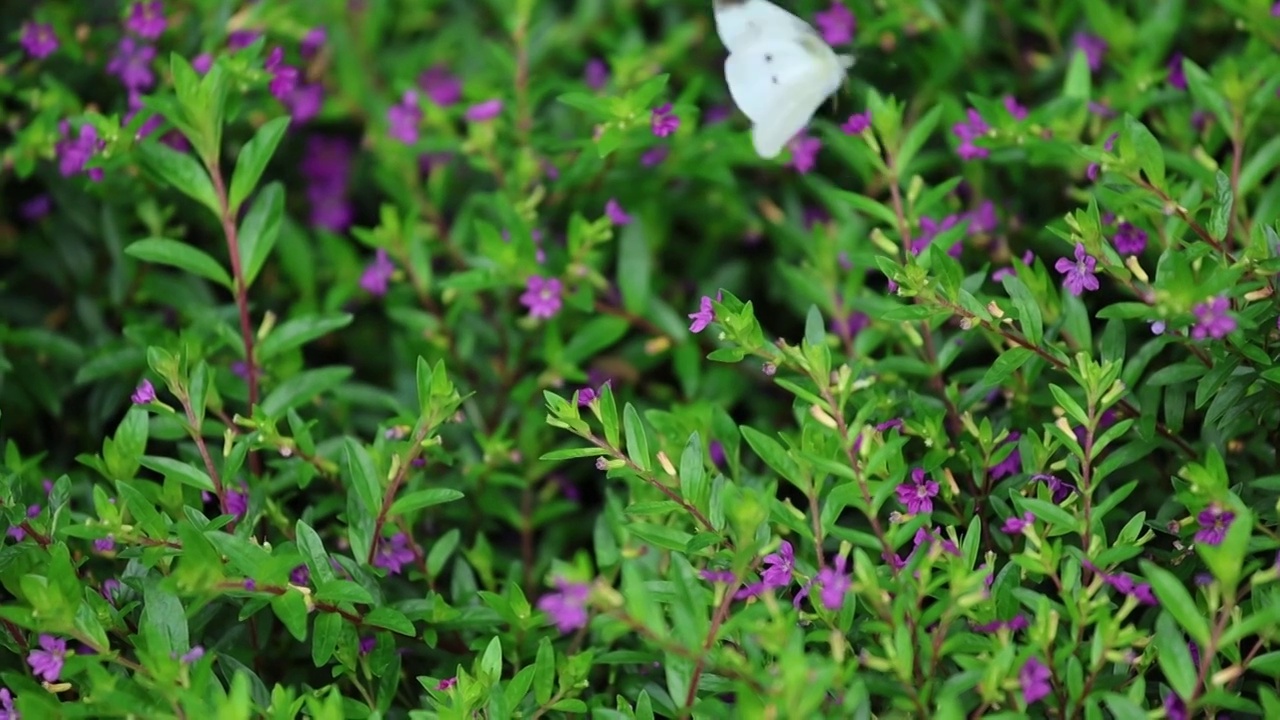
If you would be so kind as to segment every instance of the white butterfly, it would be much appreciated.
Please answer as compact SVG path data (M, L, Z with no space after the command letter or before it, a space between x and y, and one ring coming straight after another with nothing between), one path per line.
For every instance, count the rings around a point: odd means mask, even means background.
M725 62L726 81L735 104L753 122L752 137L755 150L763 158L773 158L806 126L822 103L838 89L848 68L854 64L853 57L836 53L807 22L766 0L714 0L715 20L718 34L730 54Z

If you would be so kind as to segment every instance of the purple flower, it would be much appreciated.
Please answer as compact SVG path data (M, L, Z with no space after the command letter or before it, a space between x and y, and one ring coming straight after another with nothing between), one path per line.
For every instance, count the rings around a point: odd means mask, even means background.
M1074 47L1085 54L1090 69L1095 72L1100 69L1103 61L1103 56L1108 48L1108 44L1102 38L1083 32L1078 32L1073 38Z
M46 194L40 194L27 201L21 206L20 213L23 218L29 221L36 221L48 215L52 208L52 199L50 195Z
M614 225L622 226L630 224L633 218L625 212L616 199L610 197L605 206L605 214Z
M307 193L312 209L310 219L311 225L335 232L344 232L352 223L353 211L347 196L353 149L344 138L315 135L308 138L305 154L301 169L308 181Z
M852 42L856 28L856 19L852 12L839 1L834 1L828 10L816 13L813 21L827 45L835 46Z
M301 55L305 58L311 58L315 56L327 41L327 30L323 27L317 27L308 31L301 41L299 48Z
M585 605L590 595L590 588L588 584L570 582L562 579L557 579L555 583L560 592L546 594L537 601L537 608L547 614L560 631L565 634L585 626L588 620L588 616Z
M19 720L19 715L15 709L13 701L13 697L7 688L0 688L0 720Z
M1027 511L1020 517L1012 516L1006 519L1002 527L1002 531L1009 534L1018 534L1022 533L1024 529L1030 526L1034 523L1035 518L1033 512Z
M792 154L789 164L799 173L806 174L816 166L816 157L822 146L821 140L802 132L790 141L788 145Z
M57 681L62 670L66 654L66 641L46 634L41 634L38 641L41 649L32 651L28 656L27 660L35 676L51 683Z
M669 149L664 146L659 146L650 149L642 154L640 159L642 167L653 167L663 162L669 154Z
M443 66L438 65L430 68L420 75L418 81L419 86L426 92L429 99L437 105L443 107L447 107L457 103L461 98L461 82Z
M1179 90L1186 90L1188 86L1183 63L1184 55L1180 52L1175 52L1171 57L1168 66L1168 80L1171 86Z
M762 575L762 581L766 587L777 588L785 587L790 584L794 567L794 552L791 543L783 540L779 547L778 552L767 555L764 559L764 564L767 566Z
M1076 489L1071 485L1059 479L1055 476L1047 474L1037 474L1032 477L1032 481L1039 481L1044 482L1051 494L1053 502L1061 504Z
M1196 317L1197 321L1191 332L1192 338L1200 340L1210 337L1219 340L1237 328L1236 320L1229 314L1230 306L1229 299L1224 296L1218 296L1206 302L1196 305L1193 309L1193 313Z
M317 83L299 84L281 101L296 124L304 123L318 115L323 104L324 94L323 84Z
M31 22L23 23L20 43L28 55L33 59L39 60L49 56L59 48L59 42L51 24Z
M652 134L658 137L666 137L676 132L680 125L680 118L672 114L672 106L669 102L652 111L651 118L651 128Z
M1122 221L1118 225L1112 242L1117 252L1123 255L1140 255L1145 248L1148 238L1147 232L1126 221Z
M829 610L839 610L844 602L845 596L851 587L851 580L846 571L847 560L845 556L836 556L833 567L823 568L816 577L814 581L820 588L820 598L824 607Z
M214 59L211 53L203 53L193 58L191 62L192 68L200 75L204 75L211 69Z
M597 58L592 58L587 62L584 73L584 79L586 84L594 90L600 90L606 85L609 79L610 71L608 66L604 61Z
M1271 13L1272 17L1280 17L1280 2L1276 2L1272 4Z
M133 3L128 17L125 22L126 29L145 39L153 40L158 38L165 32L167 25L162 0L152 0Z
M416 91L406 91L398 104L392 106L387 113L388 127L388 135L394 139L409 145L417 143L419 136L419 127L423 118L423 110L419 107Z
M704 569L699 573L703 580L709 582L727 584L732 582L736 579L732 571L728 570L716 570Z
M196 662L205 655L205 649L201 646L197 645L179 657L180 663L189 664Z
M455 675L455 677L446 678L439 681L436 686L437 691L447 691L454 687L458 683L458 679Z
M120 42L114 55L107 66L107 72L117 76L129 92L139 92L149 90L156 80L150 66L156 55L155 47L138 43L132 36L125 36Z
M869 109L861 113L852 114L845 123L841 126L841 130L847 134L854 135L863 133L871 127L871 113Z
M243 586L244 590L248 592L252 592L256 591L256 581L252 578L246 578L243 582Z
M525 292L520 296L519 301L529 309L530 316L536 318L551 318L560 310L562 305L561 295L563 287L561 281L556 278L546 278L539 276L531 276L527 281Z
M1075 250L1075 263L1066 258L1059 258L1055 264L1056 271L1064 275L1064 285L1072 295L1079 296L1086 290L1098 290L1100 286L1094 271L1097 260L1087 253L1083 243L1077 243Z
M235 30L229 34L227 41L228 48L233 51L243 49L248 47L258 40L262 35L261 30L249 29Z
M277 46L272 50L264 64L264 68L272 77L268 87L271 94L278 100L282 102L289 98L297 88L300 75L298 68L283 63L284 51L282 47Z
M1195 535L1196 542L1212 546L1220 545L1225 538L1226 534L1236 517L1235 512L1223 508L1215 502L1203 510L1196 516L1200 528Z
M237 490L232 489L227 491L226 496L226 510L231 514L238 519L243 518L247 511L248 507L248 495L247 491Z
M1164 697L1163 704L1165 715L1168 720L1188 720L1190 716L1187 708L1184 702L1174 693L1170 693Z
M155 389L150 381L144 379L136 388L130 399L134 404L143 405L151 403L156 401L156 394Z
M915 515L932 511L933 507L932 499L938 495L940 488L938 483L927 478L922 468L916 468L911 471L911 479L897 486L896 491L899 500L907 509L910 514Z
M361 276L359 283L361 288L372 295L380 297L385 295L388 289L388 285L396 268L384 249L378 248L376 253L374 261L366 267Z
M967 117L966 121L954 124L952 128L953 133L960 139L961 143L956 153L964 160L973 160L987 157L990 153L987 149L974 145L973 141L990 131L990 127L983 119L977 110L973 108L969 108L966 113Z
M109 578L100 585L100 593L104 599L113 604L122 587L121 583L116 578Z
M394 534L390 539L390 543L384 540L380 545L372 564L376 567L386 568L393 575L400 574L404 565L411 563L415 560L416 556L409 544L409 538L404 532Z
M1019 680L1021 687L1024 701L1028 706L1037 702L1050 694L1051 690L1050 680L1052 676L1050 670L1034 656L1028 659L1019 672Z
M864 313L856 311L851 313L843 320L839 317L834 317L831 322L832 331L844 338L851 339L856 338L860 331L870 325L870 318Z
M116 544L112 534L108 534L106 537L93 540L93 546L96 551L104 553L114 552Z
M307 565L301 564L291 570L289 578L291 584L301 586L308 585L310 580L310 572Z
M714 310L710 296L702 296L700 300L698 311L687 315L693 321L689 328L690 332L699 333L707 327L714 319Z
M1028 114L1027 108L1019 104L1015 96L1008 95L1003 97L1003 103L1006 109L1015 120L1024 120Z
M503 108L503 101L496 98L471 105L465 112L464 116L468 121L475 122L483 122L491 120L497 117L501 112Z
M85 171L86 165L104 144L99 138L96 130L92 125L84 124L79 127L77 136L73 138L71 125L65 120L60 122L59 127L62 138L55 146L55 152L59 160L59 171L62 176L69 177ZM101 181L103 174L102 168L93 168L86 171L92 181Z
M1013 444L1015 448L1005 459L989 469L991 478L997 480L1003 477L1015 474L1022 469L1020 451L1016 446L1021 436L1020 432L1014 431L1009 434L1004 444Z
M366 636L359 639L358 650L360 655L368 655L376 646L376 636Z

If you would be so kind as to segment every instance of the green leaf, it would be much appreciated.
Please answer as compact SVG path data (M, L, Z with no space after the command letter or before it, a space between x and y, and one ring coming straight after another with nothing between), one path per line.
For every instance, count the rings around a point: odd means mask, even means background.
M739 428L741 434L756 455L760 457L769 467L785 479L804 490L807 485L796 462L791 458L781 444L772 438L748 426L744 425Z
M651 467L647 434L640 416L632 404L628 403L624 407L624 432L626 437L627 453L631 460L643 470L649 471Z
M1213 79L1197 64L1188 58L1183 58L1183 68L1189 91L1196 106L1207 109L1213 114L1224 130L1229 132L1234 126L1234 118L1229 104Z
M318 669L328 663L333 654L342 633L344 620L338 613L319 613L316 618L314 624L312 646L312 655L313 663Z
M140 143L138 149L143 165L167 184L183 193L207 208L220 221L222 217L222 210L211 180L205 169L194 157L166 146L157 139Z
M618 342L629 330L630 324L626 319L612 316L600 316L586 322L565 346L563 352L564 361L576 364L593 357Z
M382 484L373 461L366 448L353 439L348 438L344 440L343 473L348 478L351 488L369 512L377 513L381 507Z
M1175 692L1181 697L1188 698L1194 694L1197 678L1197 669L1193 663L1187 642L1170 613L1162 611L1157 620L1155 639L1156 659L1166 679Z
M993 387L998 386L1028 361L1036 355L1033 351L1022 347L1014 347L1002 352L984 375L982 379L982 384Z
M393 503L389 512L390 515L401 515L425 508L458 500L465 496L462 492L448 488L430 488L413 492L399 498Z
M139 629L146 641L148 649L156 655L163 656L175 654L182 655L190 650L188 623L182 603L177 596L161 588L159 579L153 576L146 580L143 587L143 608L139 622Z
M243 146L237 158L230 188L230 201L231 213L235 214L244 200L252 193L290 123L291 119L288 115L282 115L266 122L257 131L252 139Z
M217 260L202 250L175 240L154 237L135 241L125 248L125 253L142 261L171 266L217 283L228 289L232 289L234 285L230 275Z
M289 410L294 409L340 385L353 373L350 367L326 367L302 372L283 382L261 401L260 410L269 418L280 418Z
M538 460L549 461L584 458L593 457L612 454L608 449L596 447L584 447L582 448L567 448L551 451L540 456Z
M340 602L366 604L374 604L374 597L362 586L349 580L341 579L333 579L322 583L318 583L315 596L317 601L335 603Z
M173 478L184 484L205 491L213 492L215 488L212 479L205 471L185 462L173 458L153 456L145 456L141 458L141 465L164 475L166 479Z
M280 595L274 596L269 603L273 611L294 638L300 642L305 642L307 631L307 605L301 592L291 589Z
M415 635L414 627L410 621L403 613L388 607L381 607L373 610L364 616L365 623L393 631L399 634L411 637Z
M1131 154L1131 158L1145 174L1149 182L1158 189L1163 189L1165 184L1165 161L1162 147L1159 142L1147 127L1131 115L1126 115L1124 119L1125 127L1124 138L1121 142L1121 158Z
M617 262L617 283L622 297L624 308L634 315L643 316L647 313L650 296L652 261L643 222L639 218L622 229L619 244Z
M1077 49L1072 54L1064 80L1063 96L1080 101L1082 104L1091 100L1091 70L1088 63L1088 59L1084 51Z
M325 336L349 325L354 317L347 312L329 315L309 315L284 322L272 330L257 347L257 358L262 362L281 354L297 348L308 342Z
M322 540L314 529L300 518L295 525L296 542L313 579L318 585L331 581L336 577Z
M682 453L679 466L679 478L681 494L685 501L703 513L707 512L710 492L710 486L707 479L704 463L704 451L699 433L695 431L689 438Z
M1149 582L1162 608L1172 615L1182 629L1201 647L1208 647L1210 634L1207 618L1182 583L1171 573L1143 559L1140 563L1144 575Z
M1056 528L1069 529L1078 531L1081 521L1069 512L1054 504L1035 498L1025 497L1027 498L1015 498L1015 504L1026 510L1030 511L1040 520L1048 523Z
M1009 274L1002 279L1002 283L1013 303L1022 332L1028 341L1033 345L1040 345L1043 339L1043 318L1039 303L1024 283L1015 274Z
M251 286L270 255L278 239L284 217L284 192L280 182L271 182L258 193L242 221L238 230L238 240L242 272L246 286Z
M555 652L548 638L544 636L540 638L535 661L535 673L533 686L535 699L539 706L544 705L549 701L553 691L556 674Z
M1220 170L1215 175L1215 200L1209 222L1209 232L1217 240L1223 240L1228 233L1233 206L1234 198L1229 177Z

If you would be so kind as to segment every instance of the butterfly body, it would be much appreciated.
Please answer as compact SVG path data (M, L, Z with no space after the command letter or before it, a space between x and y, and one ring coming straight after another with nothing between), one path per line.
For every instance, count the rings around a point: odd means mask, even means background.
M726 81L735 104L751 120L753 145L758 155L765 158L776 157L791 139L805 127L821 104L838 89L854 59L835 53L811 26L798 17L766 0L713 0L717 32L729 53L725 63Z

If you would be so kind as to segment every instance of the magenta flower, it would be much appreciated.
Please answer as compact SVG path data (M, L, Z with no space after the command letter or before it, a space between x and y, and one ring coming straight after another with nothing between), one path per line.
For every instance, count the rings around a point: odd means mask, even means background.
M871 113L869 109L861 113L856 113L850 116L846 122L841 126L841 130L847 134L854 135L863 133L871 127Z
M735 577L732 571L728 570L722 570L704 569L699 572L701 578L708 582L727 584L735 581Z
M162 0L151 0L133 3L128 17L125 22L126 29L144 39L155 40L163 34L167 26L167 22L164 12Z
M586 610L586 602L590 595L590 586L582 583L574 583L558 578L555 583L560 592L546 594L537 601L537 608L547 614L560 632L566 634L585 626L588 620L588 614Z
M1032 525L1035 519L1034 514L1027 510L1020 518L1016 516L1012 516L1006 519L1002 527L1002 531L1008 534L1018 534L1022 533L1024 529Z
M829 610L839 610L843 604L845 597L851 586L851 579L846 571L847 560L845 556L836 556L833 567L823 568L816 577L814 581L820 588L820 599L824 607Z
M56 682L61 673L66 655L66 641L46 634L40 634L38 641L41 649L32 651L28 656L27 660L35 676L47 682Z
M762 575L762 581L766 587L779 588L788 586L791 582L794 565L794 551L790 542L784 540L779 547L778 552L767 555L764 559L765 569Z
M238 519L243 517L247 513L248 505L248 495L247 490L228 490L226 494L226 508L228 512Z
M1112 242L1117 252L1123 255L1140 255L1145 248L1148 238L1147 232L1126 221L1122 221L1118 225Z
M1180 52L1175 52L1171 57L1168 66L1168 80L1171 86L1179 90L1186 90L1188 86L1185 71L1183 65L1184 55Z
M610 74L609 67L604 61L597 58L592 58L587 63L584 72L584 81L592 90L600 90L607 84Z
M104 171L100 168L85 169L87 164L104 144L100 139L95 128L87 123L79 127L77 136L72 138L73 128L66 120L60 122L59 127L62 138L55 146L55 153L58 158L60 175L67 177L86 171L92 181L101 181Z
M1162 705L1165 711L1165 717L1169 720L1189 720L1190 715L1184 701L1175 694L1171 692L1164 697Z
M680 118L672 114L672 106L669 102L652 111L651 118L651 128L652 134L658 137L666 137L675 133L678 129L680 125Z
M308 585L310 580L310 573L309 569L305 564L301 564L292 569L290 573L290 583L294 585L303 586Z
M308 31L301 41L299 48L301 55L305 58L311 58L315 56L327 41L327 30L323 27L317 27Z
M956 153L964 160L970 160L986 158L990 153L987 149L975 145L973 141L990 131L990 127L983 119L977 110L973 108L968 108L966 121L954 124L951 131L962 141Z
M20 39L20 44L28 55L33 59L39 60L47 57L57 50L59 46L59 42L51 24L43 23L28 22L23 24Z
M272 50L264 64L264 68L272 77L268 87L273 97L282 102L289 98L297 88L300 75L299 70L295 67L285 64L283 60L284 52L282 47L277 46Z
M1094 291L1099 289L1100 285L1094 271L1097 260L1087 253L1083 243L1077 243L1075 250L1075 263L1066 258L1059 258L1055 264L1055 270L1064 275L1064 285L1074 296L1079 296L1086 290Z
M93 546L96 551L104 553L114 552L116 545L113 534L108 534L106 537L93 540Z
M322 108L324 97L324 89L321 83L299 84L289 95L281 100L287 111L293 119L295 124L302 124L317 116Z
M1202 510L1196 517L1200 528L1195 535L1196 542L1212 546L1220 545L1224 540L1229 529L1236 517L1234 512L1226 509L1215 503Z
M495 98L472 105L465 111L464 116L468 121L475 122L485 122L496 118L501 112L503 108L503 100Z
M387 135L400 142L410 145L417 143L419 138L419 126L423 119L423 112L418 103L417 94L413 91L406 91L398 104L392 106L388 109L387 118L389 127Z
M805 174L812 170L816 165L816 157L822 146L821 139L802 133L789 141L789 147L792 153L790 164L798 173Z
M937 497L941 486L935 481L927 479L924 471L920 468L916 468L911 471L911 479L897 486L896 491L899 500L907 509L910 514L915 515L932 511L933 507L932 498Z
M1090 69L1095 72L1101 68L1104 55L1109 45L1101 38L1088 33L1080 32L1073 37L1073 44L1075 48L1085 54Z
M354 211L347 197L353 153L353 147L343 138L314 135L308 138L301 170L308 182L307 195L311 205L310 224L337 233L345 232L352 222Z
M1050 682L1052 675L1049 669L1033 655L1024 664L1019 673L1019 680L1021 687L1024 701L1028 706L1037 702L1050 694L1051 690Z
M149 45L141 44L131 36L125 36L120 42L114 55L107 66L107 72L118 77L130 93L149 90L156 81L150 66L156 55L156 49Z
M390 281L396 269L385 250L380 248L376 252L374 261L363 271L359 283L361 288L372 295L380 297L385 295Z
M1218 296L1206 302L1196 305L1193 309L1193 313L1196 317L1197 321L1191 332L1192 338L1200 340L1210 337L1216 339L1221 339L1236 329L1237 325L1235 319L1229 314L1230 306L1229 298L1222 296Z
M197 645L179 657L179 661L185 664L190 664L196 662L204 656L206 651L202 646Z
M531 276L527 281L525 292L520 296L519 301L529 309L530 316L536 318L551 318L561 309L562 305L561 295L563 290L561 281L556 278L546 278L539 276Z
M198 74L202 76L208 72L212 66L214 58L211 53L202 53L191 60L192 67Z
M1024 120L1028 114L1026 107L1021 105L1014 96L1008 95L1003 97L1003 103L1006 109L1015 120Z
M376 646L376 636L366 636L359 639L358 650L360 655L368 655Z
M249 29L243 29L231 32L228 36L227 41L228 48L233 51L243 49L248 47L258 40L262 35L261 30Z
M583 387L578 392L578 405L582 407L587 407L594 401L597 399L598 395L597 391L590 387Z
M13 696L7 688L0 688L0 720L19 720L19 715L14 707Z
M408 537L405 533L401 532L392 536L389 542L385 540L381 543L372 563L375 567L380 567L388 570L390 574L395 575L400 574L404 565L411 563L415 560L416 556L409 543Z
M714 319L714 310L710 296L702 296L700 300L699 308L697 312L689 314L688 317L693 320L689 328L692 333L699 333L707 327Z
M1021 461L1020 450L1016 447L1022 433L1013 430L1002 445L1007 445L1011 444L1015 445L1015 449L1003 460L990 468L989 471L992 478L997 480L1003 477L1012 475L1020 471L1022 466Z
M852 12L839 0L833 2L828 10L816 13L814 23L826 44L834 46L848 43L853 40L856 28L856 19Z
M143 405L148 404L155 401L157 396L153 384L148 380L144 379L135 390L130 399L134 404Z
M658 146L648 150L641 155L641 165L644 167L653 167L663 162L669 154L669 149L664 146Z
M460 80L449 72L444 66L438 65L430 68L420 75L418 81L419 86L426 92L429 99L437 105L443 107L448 107L460 101L462 88Z
M623 226L632 223L632 217L625 212L616 199L610 198L607 202L605 208L605 214L614 225Z
M456 676L440 680L435 687L439 691L447 691L454 687L458 683L458 679Z

